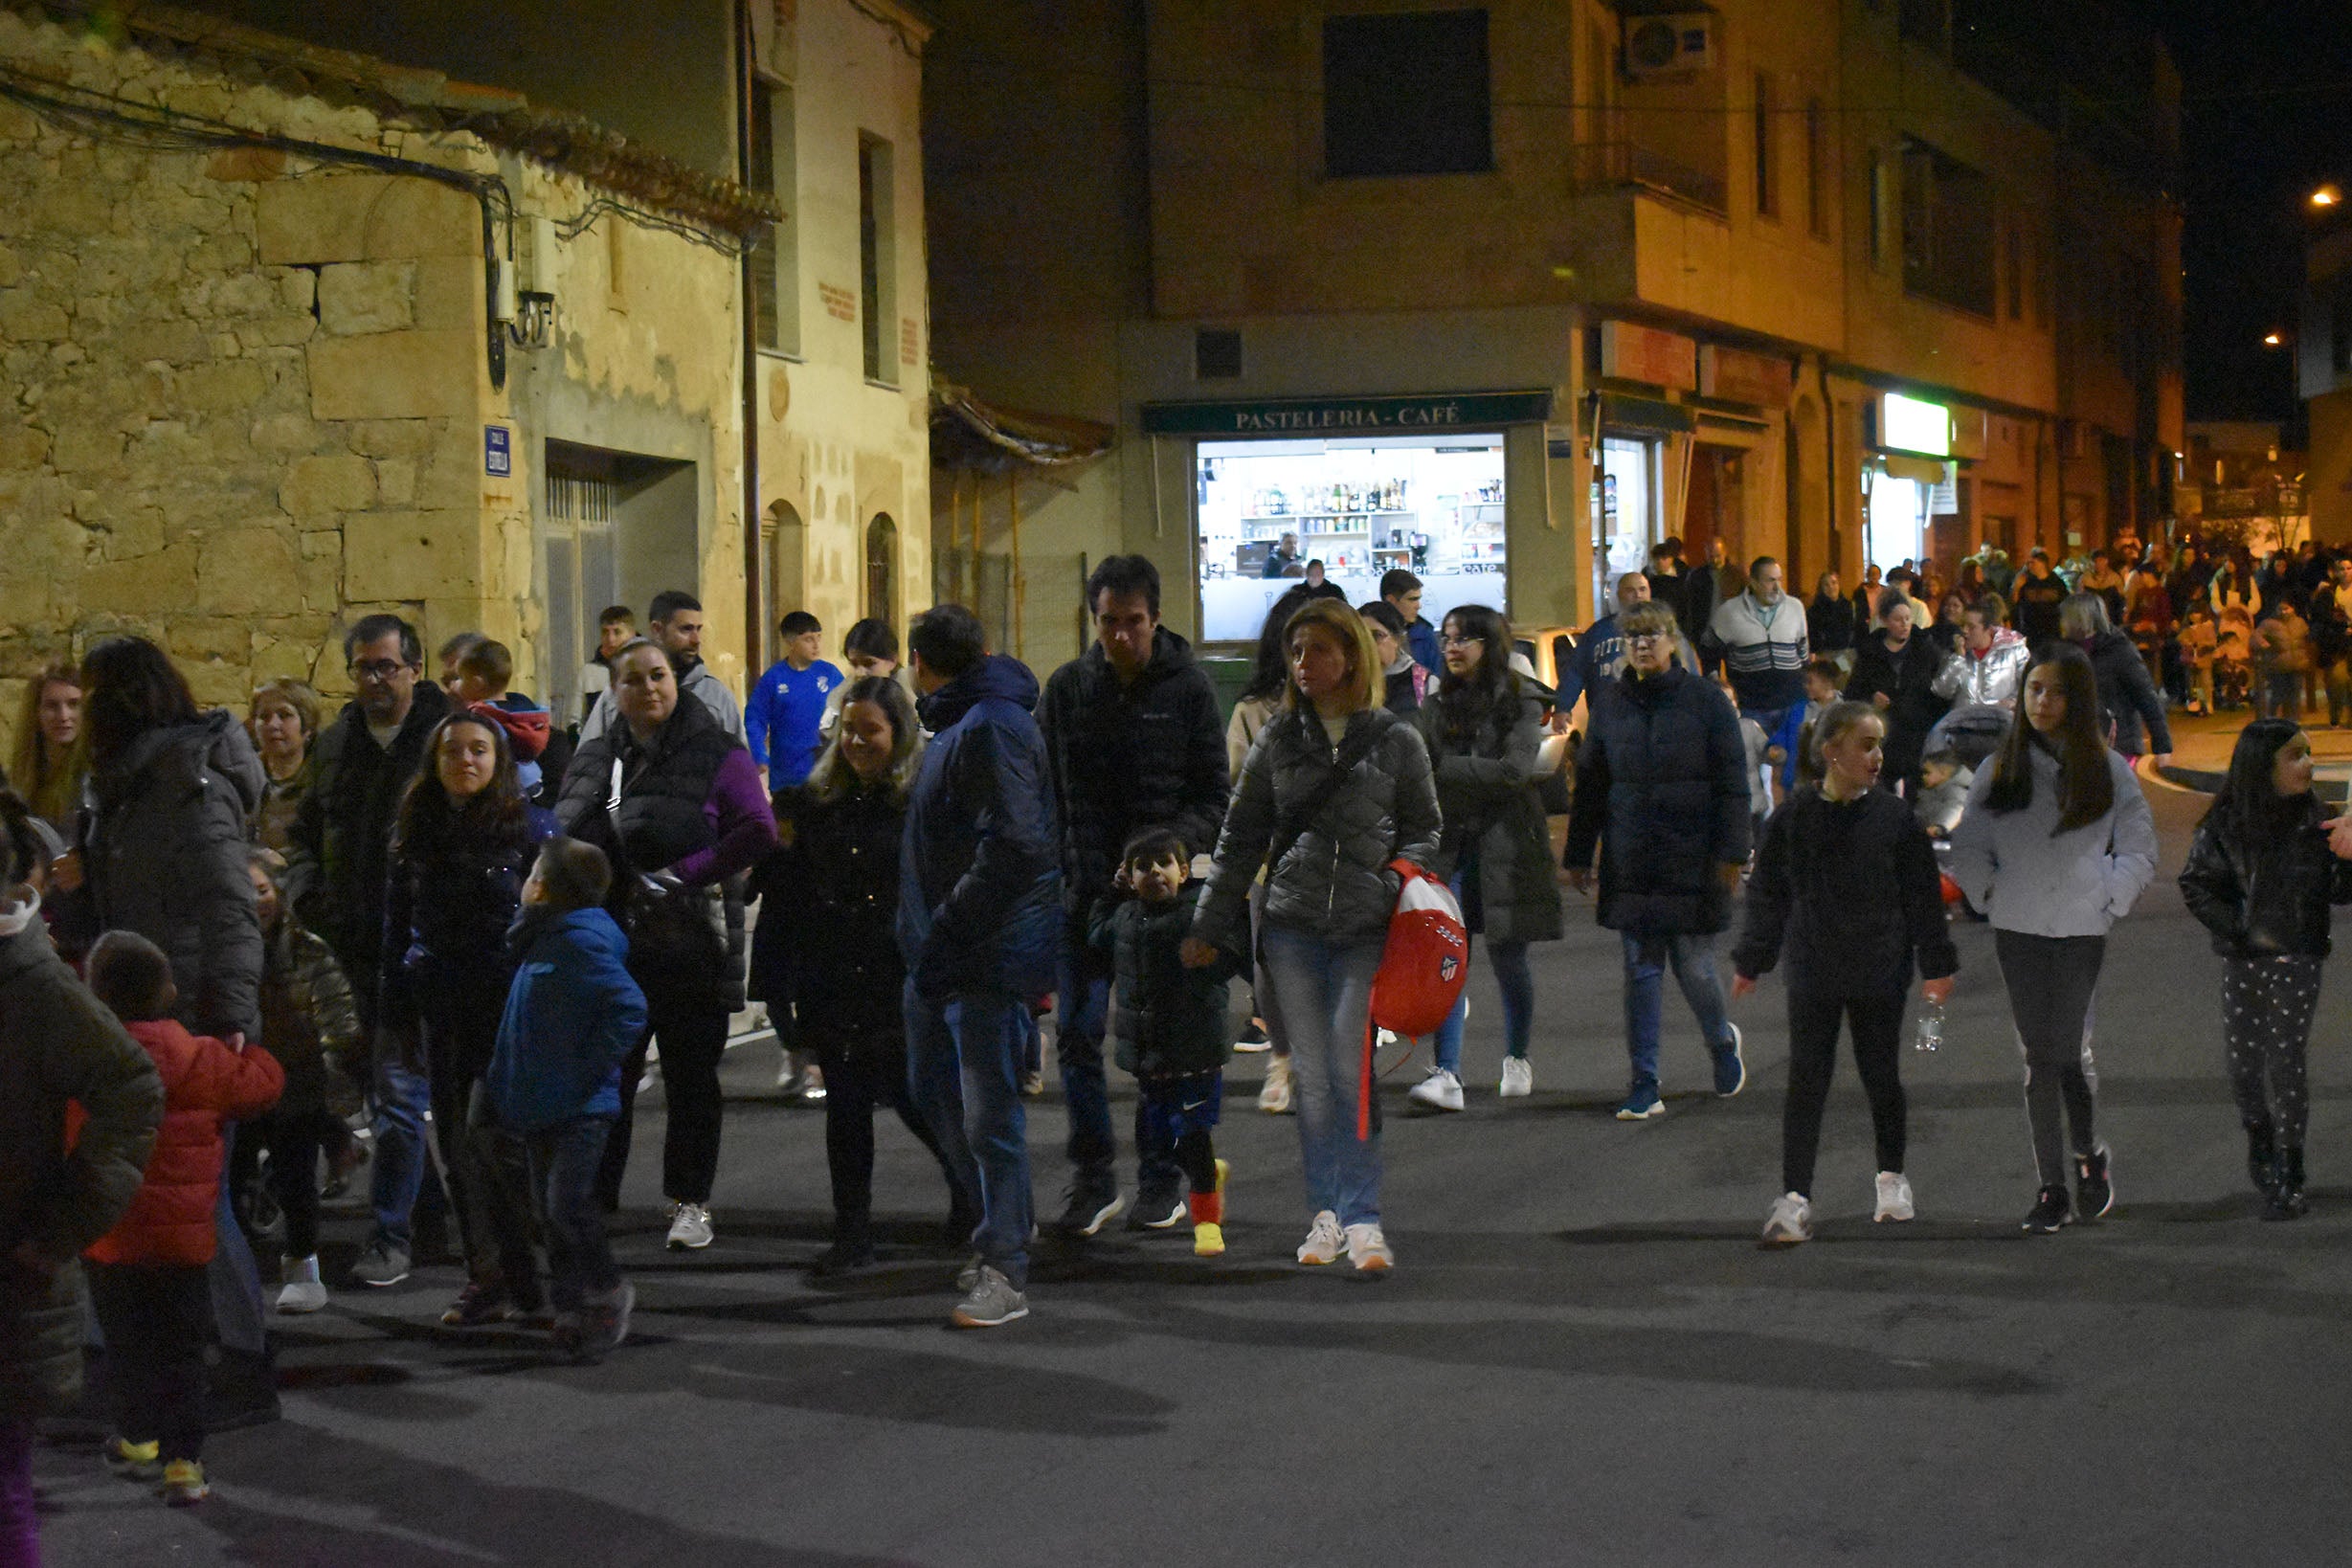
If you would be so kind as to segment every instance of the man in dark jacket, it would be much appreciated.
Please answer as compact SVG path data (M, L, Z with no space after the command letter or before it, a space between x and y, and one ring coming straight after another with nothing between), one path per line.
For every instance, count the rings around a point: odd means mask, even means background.
M1725 595L1724 578L1735 570L1730 566L1726 542L1719 537L1709 540L1704 564L1685 571L1677 617L1686 639L1695 648L1707 633L1716 606Z
M449 709L442 687L420 680L423 649L415 629L395 615L371 615L355 623L345 638L347 664L358 695L320 737L313 753L316 780L301 805L290 832L288 890L298 920L327 940L348 978L373 1057L376 1160L370 1176L377 1232L353 1266L353 1277L366 1285L391 1286L408 1277L411 1250L393 1243L409 1223L399 1195L417 1191L428 1217L445 1213L439 1188L424 1154L423 1122L430 1099L428 1079L412 1042L378 1035L378 1014L387 899L389 845L402 795L426 763L426 741Z
M1651 601L1653 585L1643 571L1628 571L1618 579L1614 591L1616 609L1595 621L1578 639L1567 661L1560 668L1560 682L1556 700L1557 710L1564 714L1572 710L1579 700L1590 693L1597 703L1599 686L1618 676L1625 659L1620 618L1638 605Z
M1750 850L1750 803L1745 747L1732 705L1712 683L1674 664L1674 616L1655 603L1629 611L1620 622L1627 646L1625 674L1602 687L1579 763L1564 863L1579 893L1591 889L1596 850L1600 852L1598 921L1623 935L1632 1086L1617 1118L1639 1121L1664 1113L1657 1083L1663 974L1669 964L1698 1020L1714 1060L1716 1093L1736 1094L1746 1082L1739 1032L1729 1020L1710 939L1729 926L1732 898Z
M1148 827L1169 829L1196 855L1213 846L1225 811L1228 790L1224 739L1215 691L1183 638L1160 625L1160 580L1153 562L1137 554L1104 559L1086 582L1087 603L1098 630L1095 645L1051 676L1036 716L1044 743L1059 826L1065 918L1058 987L1061 1012L1056 1049L1069 1113L1068 1155L1075 1171L1061 1226L1076 1234L1092 1235L1122 1208L1102 1052L1111 974L1107 955L1088 940L1092 905L1110 894L1125 843ZM1172 1161L1148 1159L1140 1140L1135 1228L1173 1229L1186 1220L1182 1174Z
M907 639L925 726L933 734L907 805L897 932L907 974L905 994L911 1092L968 1192L979 1194L983 1219L973 1239L977 1256L957 1282L966 1293L950 1319L957 1328L994 1327L1026 1315L1025 1288L1032 1206L1024 1115L1019 1093L1028 998L1051 987L1063 923L1058 850L1044 744L1031 712L1039 694L1034 677L1016 661L988 655L982 627L969 610L950 603L916 617Z

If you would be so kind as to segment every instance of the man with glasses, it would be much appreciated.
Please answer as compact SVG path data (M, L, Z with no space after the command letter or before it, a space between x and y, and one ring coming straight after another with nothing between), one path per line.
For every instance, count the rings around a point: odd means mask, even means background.
M422 1127L428 1097L425 1076L403 1044L378 1037L376 1014L384 930L389 844L402 795L426 763L426 741L451 706L441 686L421 680L423 658L417 630L396 616L377 614L359 620L345 637L346 666L356 695L319 738L313 754L317 776L291 827L287 892L298 919L328 942L350 981L366 1036L375 1047L376 1155L372 1180L376 1230L353 1269L353 1279L370 1286L392 1286L407 1277L414 1251L409 1206L394 1195L414 1192L425 1156Z
M1561 715L1569 714L1581 697L1616 676L1624 665L1625 652L1620 622L1625 613L1652 599L1652 587L1647 574L1637 571L1621 575L1615 587L1616 609L1594 622L1578 639L1566 663L1560 669L1555 710Z

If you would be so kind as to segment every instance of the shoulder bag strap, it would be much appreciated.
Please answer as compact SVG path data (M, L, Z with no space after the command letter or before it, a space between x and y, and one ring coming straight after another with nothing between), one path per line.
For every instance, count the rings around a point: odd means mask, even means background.
M1266 866L1269 876L1304 835L1323 807L1328 804L1350 773L1368 756L1383 736L1387 727L1375 720L1340 746L1324 776L1288 808L1277 821L1269 840ZM1319 721L1293 715L1294 722L1306 724Z

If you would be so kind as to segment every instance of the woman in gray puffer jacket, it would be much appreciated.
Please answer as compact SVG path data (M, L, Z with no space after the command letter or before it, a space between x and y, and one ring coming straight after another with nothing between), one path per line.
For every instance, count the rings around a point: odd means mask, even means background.
M0 793L0 1561L37 1560L31 1468L34 1421L72 1401L82 1375L85 1307L79 1255L119 1219L139 1188L164 1108L164 1091L152 1060L79 984L52 948L29 877L40 855L28 809L14 794ZM88 1116L68 1153L65 1129L69 1100Z
M1355 612L1336 600L1313 600L1294 613L1286 634L1290 674L1282 712L1262 730L1245 760L1223 824L1213 871L1183 955L1187 966L1201 967L1248 948L1248 890L1261 865L1270 866L1263 918L1263 951L1283 1032L1290 1043L1296 1106L1312 1226L1297 1256L1302 1264L1332 1265L1343 1249L1357 1271L1381 1272L1394 1263L1379 1221L1381 1161L1376 1103L1368 1140L1355 1137L1359 1088L1356 1055L1366 1035L1371 991L1400 884L1390 864L1400 858L1425 867L1437 857L1442 822L1428 751L1416 728L1382 706L1382 674L1372 637Z
M180 997L177 1018L193 1032L224 1039L238 1032L258 1039L264 948L247 860L248 822L266 787L266 775L242 727L222 709L200 714L188 686L161 649L140 638L116 638L91 648L84 661L85 722L91 755L89 800L81 830L81 871L97 930L130 930L155 943L169 957Z

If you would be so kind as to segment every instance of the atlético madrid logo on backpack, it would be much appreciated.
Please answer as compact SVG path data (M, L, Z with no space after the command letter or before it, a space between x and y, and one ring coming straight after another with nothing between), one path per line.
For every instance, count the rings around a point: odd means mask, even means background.
M1467 934L1460 907L1449 888L1406 861L1391 863L1403 879L1370 1000L1373 1022L1400 1036L1419 1037L1433 1033L1452 1011L1467 975Z

